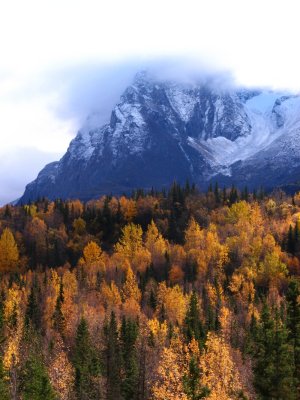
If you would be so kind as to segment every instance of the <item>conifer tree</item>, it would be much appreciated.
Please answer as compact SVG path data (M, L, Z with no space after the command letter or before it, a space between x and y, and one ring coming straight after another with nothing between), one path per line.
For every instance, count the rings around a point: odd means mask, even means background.
M226 204L227 200L227 196L226 189L224 186L223 191L222 197L223 203L224 204Z
M170 216L169 219L168 234L168 238L173 241L175 242L179 242L180 240L179 238L180 234L178 230L178 218L179 218L177 210L174 206L171 210Z
M204 335L203 328L200 318L200 313L198 299L197 295L194 290L191 296L188 309L186 315L184 323L184 329L185 337L189 343L193 338L199 342L204 339Z
M229 196L229 200L230 204L234 204L238 199L238 195L237 190L234 185L232 185L231 190Z
M297 398L296 391L296 383L294 377L294 364L292 348L288 342L288 331L279 316L279 312L275 309L275 318L273 318L268 306L265 303L261 315L261 322L257 330L257 335L255 339L256 344L255 354L254 381L257 391L262 399L278 399L293 400Z
M123 317L121 329L121 342L122 364L123 368L121 388L122 395L125 400L132 400L137 399L138 391L138 366L136 350L136 342L138 334L138 326L136 322L129 319L127 320Z
M265 196L264 188L261 186L258 194L258 198L259 200L263 200Z
M216 204L219 204L220 202L220 196L218 182L216 182L215 185L214 193L215 197Z
M287 250L289 253L294 254L295 250L295 241L293 229L291 225L289 227L287 242Z
M60 283L60 287L59 294L57 297L55 309L53 316L53 328L63 336L65 324L65 320L64 316L62 312L62 304L64 300L63 289L63 285L61 281Z
M245 186L242 192L241 199L247 201L249 200L249 195L248 188L249 187Z
M300 250L300 221L298 218L297 220L294 229L294 236L293 234L294 242L294 253L296 252L297 254Z
M24 400L54 400L58 399L52 387L43 361L39 355L30 355L27 361L26 361L22 378L22 395Z
M30 325L36 330L40 329L41 323L41 317L42 319L40 304L40 291L36 280L35 280L32 287L28 298L28 302L25 317L25 327L29 329Z
M253 200L255 200L256 202L257 198L257 191L255 188L253 191Z
M190 194L191 192L191 188L189 180L187 179L185 184L185 188L184 191L186 196Z
M94 372L93 368L93 364L94 360L93 349L90 340L90 336L87 323L85 319L81 318L80 322L77 329L75 342L75 346L73 354L73 363L75 370L75 390L79 399L84 400L88 400L94 398L95 394L95 389L94 384L92 378Z
M10 398L9 394L8 381L4 370L2 356L0 356L0 399L3 400L9 400Z
M118 330L116 318L114 312L112 312L110 320L108 324L104 327L104 331L106 343L105 358L106 369L107 385L107 400L121 400L121 355Z
M189 400L199 400L207 397L210 392L208 388L202 386L200 382L200 375L201 371L200 370L199 361L195 355L193 355L189 362L188 368L188 372L184 375L183 380L183 384L184 390Z
M288 290L286 295L287 305L287 326L289 330L289 337L291 344L293 348L295 369L294 372L294 376L297 381L298 391L298 395L300 398L300 301L299 303L300 295L300 284L298 280L293 279L289 284Z
M152 309L155 310L157 305L157 298L155 293L153 289L151 289L149 300L149 304Z
M9 205L7 205L5 206L5 210L4 214L5 218L11 218L12 214L11 215L11 210Z

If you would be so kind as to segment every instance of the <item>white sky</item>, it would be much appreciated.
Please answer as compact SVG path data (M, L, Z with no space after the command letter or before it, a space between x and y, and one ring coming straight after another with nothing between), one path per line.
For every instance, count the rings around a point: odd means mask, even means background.
M300 90L300 25L299 20L300 2L289 0L186 0L182 1L170 0L71 0L25 0L0 0L0 204L20 196L26 183L35 178L36 174L45 164L58 158L64 153L71 138L76 134L82 115L76 114L79 106L85 103L87 107L80 113L87 112L89 91L82 88L87 78L82 77L90 71L86 66L91 65L107 68L134 60L138 63L145 60L171 57L192 58L207 66L217 69L230 71L237 82L241 84ZM105 104L105 93L109 92L108 85L96 102ZM80 65L85 65L80 76ZM121 78L118 90L122 91ZM89 86L94 86L90 79ZM81 96L81 103L76 100ZM101 80L96 83L101 86Z

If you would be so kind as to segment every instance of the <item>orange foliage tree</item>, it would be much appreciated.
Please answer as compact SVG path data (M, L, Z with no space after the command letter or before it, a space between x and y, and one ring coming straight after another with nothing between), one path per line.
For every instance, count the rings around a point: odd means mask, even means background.
M0 272L12 272L18 270L19 252L14 237L11 231L7 228L5 228L1 236L0 241Z

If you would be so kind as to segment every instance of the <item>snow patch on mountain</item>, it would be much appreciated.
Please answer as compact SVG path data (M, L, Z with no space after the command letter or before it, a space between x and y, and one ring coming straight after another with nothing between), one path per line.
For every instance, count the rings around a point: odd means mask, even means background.
M236 162L241 160L245 160L272 144L276 140L287 132L291 127L300 127L300 98L296 96L289 97L281 93L267 92L263 92L245 101L244 108L249 118L251 126L251 133L241 136L233 141L221 136L198 141L189 137L187 142L200 152L205 153L216 173L220 173L227 175L231 175L230 166ZM287 122L279 128L275 125L273 116L274 112L274 106L279 107L280 115Z
M188 122L192 115L195 106L198 101L198 99L195 93L192 89L188 89L184 88L180 85L173 84L172 84L166 88L166 93L169 101L173 108L184 122Z

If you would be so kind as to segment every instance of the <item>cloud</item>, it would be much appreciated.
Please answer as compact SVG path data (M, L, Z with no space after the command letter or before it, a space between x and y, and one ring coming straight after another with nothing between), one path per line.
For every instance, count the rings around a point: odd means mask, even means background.
M138 71L146 70L157 79L164 80L174 80L179 82L192 84L196 82L203 81L224 89L237 85L237 80L233 72L209 60L204 60L199 57L174 57L132 58L117 62L84 62L66 65L44 70L34 74L23 74L4 73L0 74L0 89L3 95L0 101L0 132L2 144L0 150L0 184L3 189L0 198L0 203L13 200L21 195L26 184L35 177L40 170L46 163L57 160L64 154L70 141L75 135L89 114L96 112L101 116L96 120L101 124L107 123L113 108L128 85L132 83L135 75Z
M50 71L46 76L47 87L43 87L43 91L54 87L60 94L60 100L54 108L54 111L59 118L72 118L78 120L78 127L82 124L89 114L96 112L100 114L102 123L107 123L113 108L118 102L122 93L133 81L135 74L142 70L146 70L158 80L172 80L184 83L193 83L201 81L207 81L219 87L223 86L227 88L235 84L233 76L231 72L220 69L213 65L198 58L184 57L172 57L162 58L137 59L128 59L121 62L109 63L83 63L62 68L55 71Z
M166 58L143 58L129 59L116 63L100 63L92 62L80 63L42 71L38 74L31 75L3 74L0 78L0 89L4 95L0 101L0 114L1 138L2 144L0 150L0 184L3 189L0 198L0 204L13 200L21 195L27 183L36 177L41 168L49 162L58 160L65 152L71 139L75 136L89 114L96 112L101 117L96 119L100 125L108 122L113 108L128 85L132 83L136 73L142 70L146 70L157 79L166 80L173 80L185 83L194 83L200 80L208 80L219 87L226 87L234 85L234 78L228 71L224 71L200 59L183 57L168 57Z
M36 178L37 171L40 171L45 165L54 160L59 158L60 154L40 151L35 148L31 147L24 148L20 147L16 147L1 155L1 161L0 165L1 170L0 177L0 205L3 205L15 200L22 195L26 184Z
M1 140L2 144L0 150L0 181L3 192L0 203L13 200L20 196L26 184L35 177L39 171L46 163L59 159L66 151L70 141L75 135L89 114L96 112L101 116L97 120L101 124L108 123L113 107L119 100L122 93L133 80L136 73L142 70L147 70L158 79L168 79L185 82L191 82L201 79L214 78L218 77L218 86L221 82L232 82L232 77L228 74L220 71L208 64L196 59L175 57L171 58L143 58L129 59L116 63L100 63L92 62L80 63L42 71L38 74L28 75L8 73L0 75L0 88L3 96L0 100L0 112Z
M191 80L205 76L211 77L216 71L218 76L211 79L219 87L237 83L256 86L270 86L274 88L300 90L300 59L297 52L300 27L298 21L298 1L288 0L284 8L281 2L224 0L213 0L206 2L187 0L184 4L171 0L154 0L148 4L139 0L118 0L104 1L90 0L41 2L37 0L22 2L11 0L4 5L0 18L1 65L0 70L0 181L9 186L2 186L2 193L9 192L12 184L2 177L6 172L3 157L11 157L15 166L15 176L9 176L20 185L29 182L25 169L40 171L40 165L32 158L44 159L37 154L48 154L47 160L59 158L65 151L69 142L88 114L93 111L99 111L104 124L108 121L111 110L122 92L139 69L149 68L162 79ZM21 149L32 156L22 166L15 154L15 149Z

